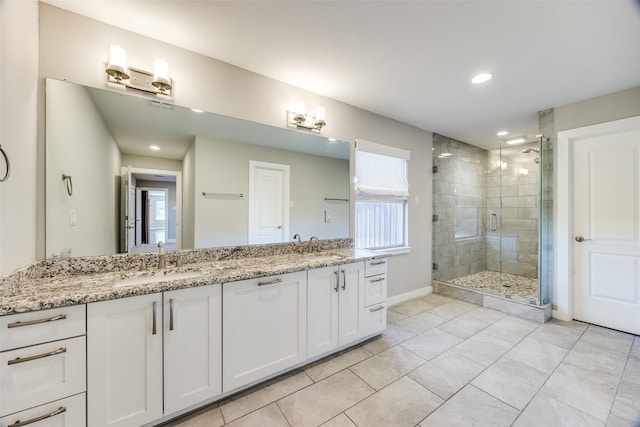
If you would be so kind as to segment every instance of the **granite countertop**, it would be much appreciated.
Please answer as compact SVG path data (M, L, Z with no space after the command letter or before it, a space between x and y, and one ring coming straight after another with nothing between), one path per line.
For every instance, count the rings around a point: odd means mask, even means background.
M144 270L137 268L122 269L105 272L75 272L68 269L59 274L41 274L47 277L22 277L0 283L0 315L5 315L94 302L226 282L283 274L377 258L383 258L388 255L345 247L308 253L300 253L296 251L228 259L204 260L200 259L178 267L172 266L159 271L155 266ZM148 254L145 259L153 261L156 254ZM104 261L96 257L95 263Z

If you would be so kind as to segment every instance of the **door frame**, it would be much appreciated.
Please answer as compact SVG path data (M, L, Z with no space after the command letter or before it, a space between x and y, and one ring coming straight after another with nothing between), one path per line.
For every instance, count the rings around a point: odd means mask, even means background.
M556 173L554 197L555 205L554 211L555 221L554 234L555 238L554 275L555 301L556 307L553 311L553 317L562 320L573 320L574 309L573 296L573 241L574 237L573 210L573 153L574 145L582 139L615 133L640 129L640 116L629 118L558 132L557 154L554 169Z
M176 180L176 249L182 249L182 219L183 203L182 190L183 192L182 183L182 172L180 171L141 168L131 166L131 174L145 174L158 175L175 176ZM120 169L124 172L128 167L123 165Z

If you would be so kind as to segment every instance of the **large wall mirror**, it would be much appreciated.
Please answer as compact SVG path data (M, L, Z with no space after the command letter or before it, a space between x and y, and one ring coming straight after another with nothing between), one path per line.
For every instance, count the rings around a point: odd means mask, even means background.
M46 79L46 256L86 256L155 251L160 241L168 249L187 249L291 241L296 233L305 241L313 236L323 239L349 237L349 144L319 136L260 124L177 106L147 97L103 89L92 88L53 79Z

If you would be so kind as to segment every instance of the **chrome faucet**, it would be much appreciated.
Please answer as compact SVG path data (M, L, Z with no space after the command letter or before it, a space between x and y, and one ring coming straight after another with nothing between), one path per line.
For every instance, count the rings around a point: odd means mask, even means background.
M315 240L317 244L315 246L315 251L318 251L319 249L319 240L316 236L312 236L309 241L308 244L308 252L312 252L313 241Z
M164 269L165 267L165 262L164 245L162 241L161 240L158 244L159 251L158 252L158 268L160 269Z
M295 235L294 233L293 240L298 242L299 244L301 241L301 237L297 232Z

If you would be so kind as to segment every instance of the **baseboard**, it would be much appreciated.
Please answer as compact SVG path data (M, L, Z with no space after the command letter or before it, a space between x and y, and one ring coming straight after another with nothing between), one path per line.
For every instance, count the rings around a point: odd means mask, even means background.
M433 292L433 287L430 285L423 288L387 298L387 305L390 306L396 305L411 299L419 297L425 296Z

